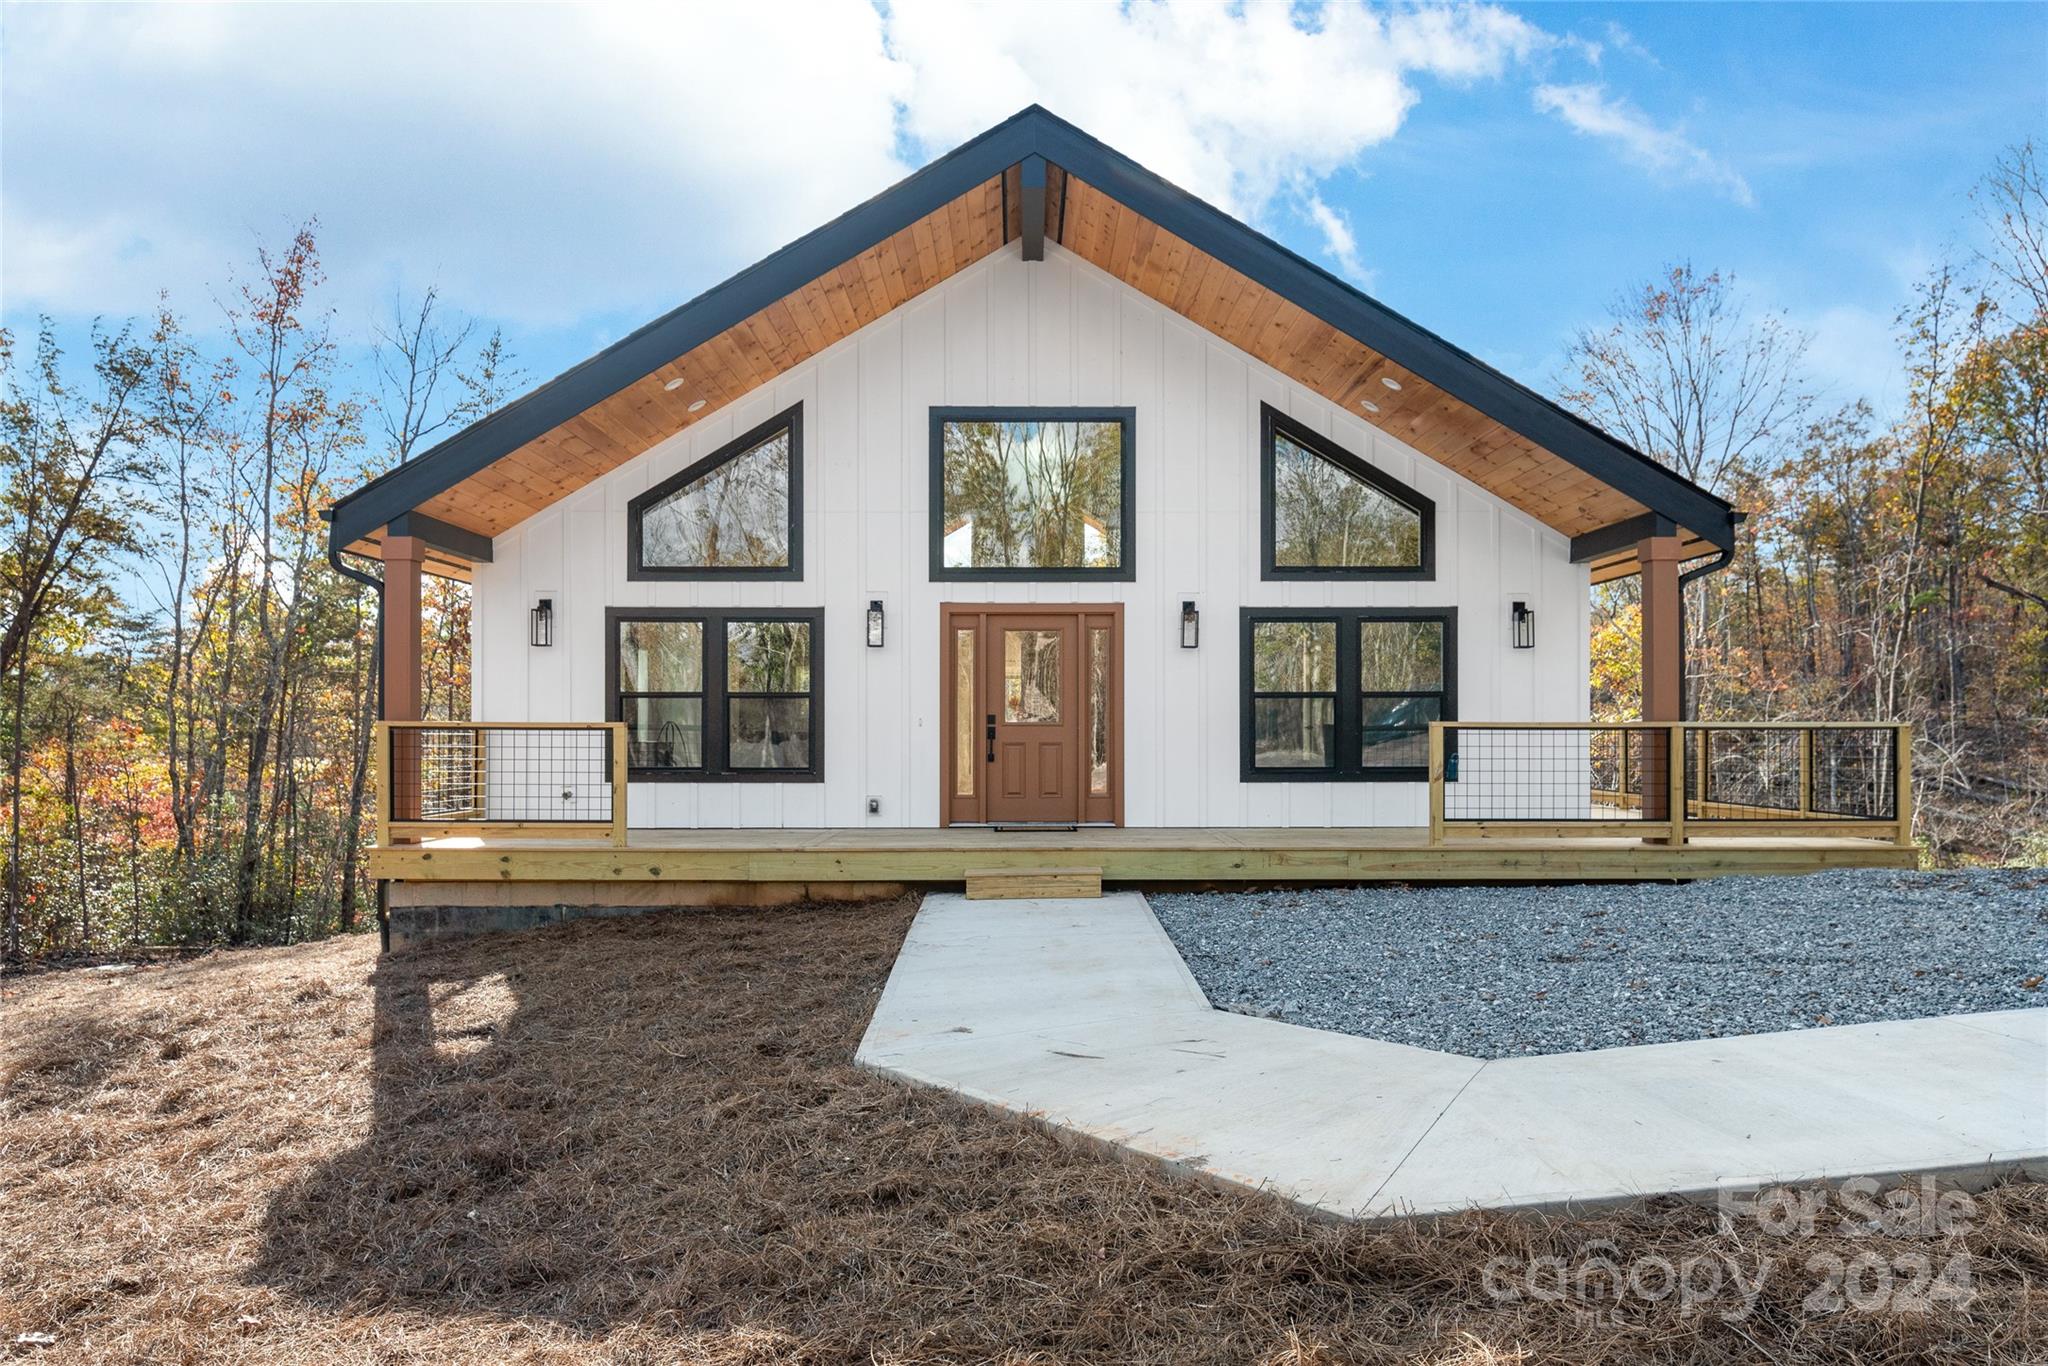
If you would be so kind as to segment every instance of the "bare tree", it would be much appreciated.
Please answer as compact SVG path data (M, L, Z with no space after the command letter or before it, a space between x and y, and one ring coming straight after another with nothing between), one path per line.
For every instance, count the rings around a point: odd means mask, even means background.
M253 365L259 390L252 443L258 584L252 596L262 651L259 693L245 754L240 850L233 902L234 937L245 941L253 929L265 805L262 798L298 597L279 599L276 500L289 458L312 444L332 418L322 386L333 350L323 322L309 331L303 314L307 296L319 279L313 223L299 229L281 257L259 250L263 280L243 287L241 306L229 315L235 343Z
M1694 482L1723 495L1760 479L1782 444L1800 437L1813 401L1804 384L1803 360L1809 339L1774 313L1752 318L1729 277L1716 272L1702 275L1682 262L1612 302L1604 328L1582 330L1569 342L1560 390L1564 402L1637 449ZM1689 621L1684 687L1687 715L1701 714L1703 670L1715 655L1727 656L1728 603L1720 600L1710 580L1693 583L1682 609ZM1633 599L1634 580L1610 595L1609 613Z
M1596 424L1708 490L1722 491L1737 470L1752 465L1776 442L1797 436L1813 401L1803 384L1803 358L1810 340L1774 313L1751 319L1730 278L1718 272L1702 275L1683 262L1613 302L1607 327L1581 330L1567 346L1561 398Z
M437 316L438 292L431 286L409 307L401 297L393 296L391 320L376 329L377 341L373 357L379 385L379 400L375 408L387 448L396 464L405 464L432 435L462 419L462 404L442 402L438 397L450 383L457 359L468 343L475 324L467 320L445 329Z
M1905 718L1909 699L1924 696L1926 690L1913 687L1908 675L1920 653L1911 650L1911 633L1934 588L1925 581L1927 553L1937 533L1953 545L1954 533L1943 514L1956 505L1954 481L1965 474L1961 465L1965 413L1952 399L1959 370L1980 340L1985 312L1981 300L1972 301L1952 266L1942 262L1916 289L1916 299L1898 317L1909 382L1909 407L1900 427L1902 530L1889 563L1880 565L1882 623L1875 632L1876 706L1882 718ZM1953 674L1962 665L1950 650L1951 700L1959 694L1962 681Z
M53 327L43 321L29 375L16 374L11 336L0 330L0 366L8 386L0 407L0 468L7 480L0 494L0 677L11 677L6 956L17 959L21 950L21 782L25 748L29 667L40 634L57 617L92 618L112 602L102 573L106 558L132 544L133 530L126 484L135 477L144 430L136 410L137 395L147 387L154 358L148 348L132 343L128 330L94 337L94 370L100 393L88 399L66 383Z
M2048 183L2031 140L2007 150L1972 194L1991 243L1979 254L2009 308L2027 315L2006 334L1989 338L1962 366L1958 399L1976 441L2002 475L2001 496L2010 499L2023 531L1997 547L1989 567L1979 571L1980 582L2016 602L2048 612ZM2048 636L2040 644L2044 665L2048 665Z
M379 329L375 363L380 389L376 418L391 465L405 464L434 435L485 415L502 404L521 377L500 332L494 329L465 361L464 354L476 329L470 320L445 327L440 320L438 291L430 287L414 306L394 297L391 323ZM353 928L358 913L361 819L366 799L371 735L376 713L382 641L373 630L370 647L355 659L361 681L350 738L351 758L346 813L340 832L340 925L345 930ZM355 596L359 640L364 620L361 594Z
M151 464L152 510L163 527L156 539L157 605L168 624L164 679L159 703L165 722L165 753L178 861L188 865L197 854L198 792L194 779L198 682L194 638L205 633L218 583L200 589L193 584L206 523L223 494L211 466L222 437L214 423L214 413L229 378L224 366L205 367L166 302L161 301L152 342L160 358L147 403L155 457Z
M1979 252L1979 258L2000 282L2028 303L2035 318L2048 317L2048 176L2044 176L2033 141L2029 140L2008 149L1993 164L1992 170L1972 193L1980 219L1990 231L1990 248Z

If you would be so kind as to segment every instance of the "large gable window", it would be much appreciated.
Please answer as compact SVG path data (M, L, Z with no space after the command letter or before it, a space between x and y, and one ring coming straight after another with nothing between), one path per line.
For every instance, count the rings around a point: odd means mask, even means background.
M1303 611L1244 609L1241 776L1250 781L1421 781L1427 779L1427 733L1431 721L1455 719L1455 608Z
M614 609L607 613L611 642L608 676L612 718L627 723L628 769L633 780L743 781L748 780L815 781L822 777L822 611L814 609Z
M1269 406L1262 404L1262 577L1426 579L1434 578L1434 502Z
M801 579L802 426L800 405L786 410L648 490L629 504L629 579L699 579L729 577Z
M933 408L931 414L930 572L933 579L1134 579L1133 510L1134 422L1132 409L988 408Z

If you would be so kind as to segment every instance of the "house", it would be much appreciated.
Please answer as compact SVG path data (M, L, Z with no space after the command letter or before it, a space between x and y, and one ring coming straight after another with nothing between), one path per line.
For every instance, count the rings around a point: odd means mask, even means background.
M611 881L802 885L926 880L1064 861L1107 876L1615 876L1837 861L1899 862L1909 817L1897 727L1709 727L1680 717L1680 579L1727 563L1740 514L1728 504L1036 106L339 501L330 513L335 564L381 560L385 629L384 827L372 868L410 884L530 881L562 888ZM418 726L418 582L428 572L473 584L473 726ZM1642 576L1643 723L1588 723L1589 586ZM662 849L664 868L613 852Z

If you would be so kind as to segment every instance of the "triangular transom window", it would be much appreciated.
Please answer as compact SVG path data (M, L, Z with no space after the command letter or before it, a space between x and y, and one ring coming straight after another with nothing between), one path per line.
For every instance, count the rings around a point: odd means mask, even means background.
M1263 574L1265 578L1310 577L1432 578L1434 557L1434 501L1266 405L1262 415Z
M648 490L629 504L630 576L636 578L691 578L722 577L801 578L801 405L782 413Z

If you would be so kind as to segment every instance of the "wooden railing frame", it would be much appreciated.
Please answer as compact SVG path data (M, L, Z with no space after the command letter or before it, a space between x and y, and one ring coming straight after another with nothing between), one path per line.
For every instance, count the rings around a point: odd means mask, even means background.
M472 835L489 835L541 839L606 839L614 848L627 846L628 768L627 726L622 722L460 722L424 720L420 721L377 721L372 728L372 765L376 842L379 847L427 839ZM515 821L486 819L484 810L478 807L472 816L452 819L397 819L395 794L390 767L392 733L411 730L523 731L544 730L572 730L608 733L611 816L608 821ZM478 746L474 762L478 792L484 791L485 747Z
M1595 838L1621 835L1676 845L1698 837L1827 835L1890 839L1902 848L1913 845L1913 815L1911 778L1912 728L1908 723L1860 721L1766 722L1502 722L1431 722L1428 735L1429 841L1434 846L1452 838ZM1447 733L1485 731L1666 731L1668 781L1664 818L1640 820L1477 820L1446 816ZM1799 733L1799 806L1793 811L1710 801L1687 798L1688 775L1695 763L1708 773L1714 731L1774 731ZM1814 734L1826 730L1886 730L1892 732L1896 811L1892 818L1864 819L1821 812L1814 807ZM1643 797L1627 792L1628 745L1621 746L1621 792L1589 789L1589 795L1623 808L1643 806ZM1687 745L1687 730L1696 733L1692 745Z

